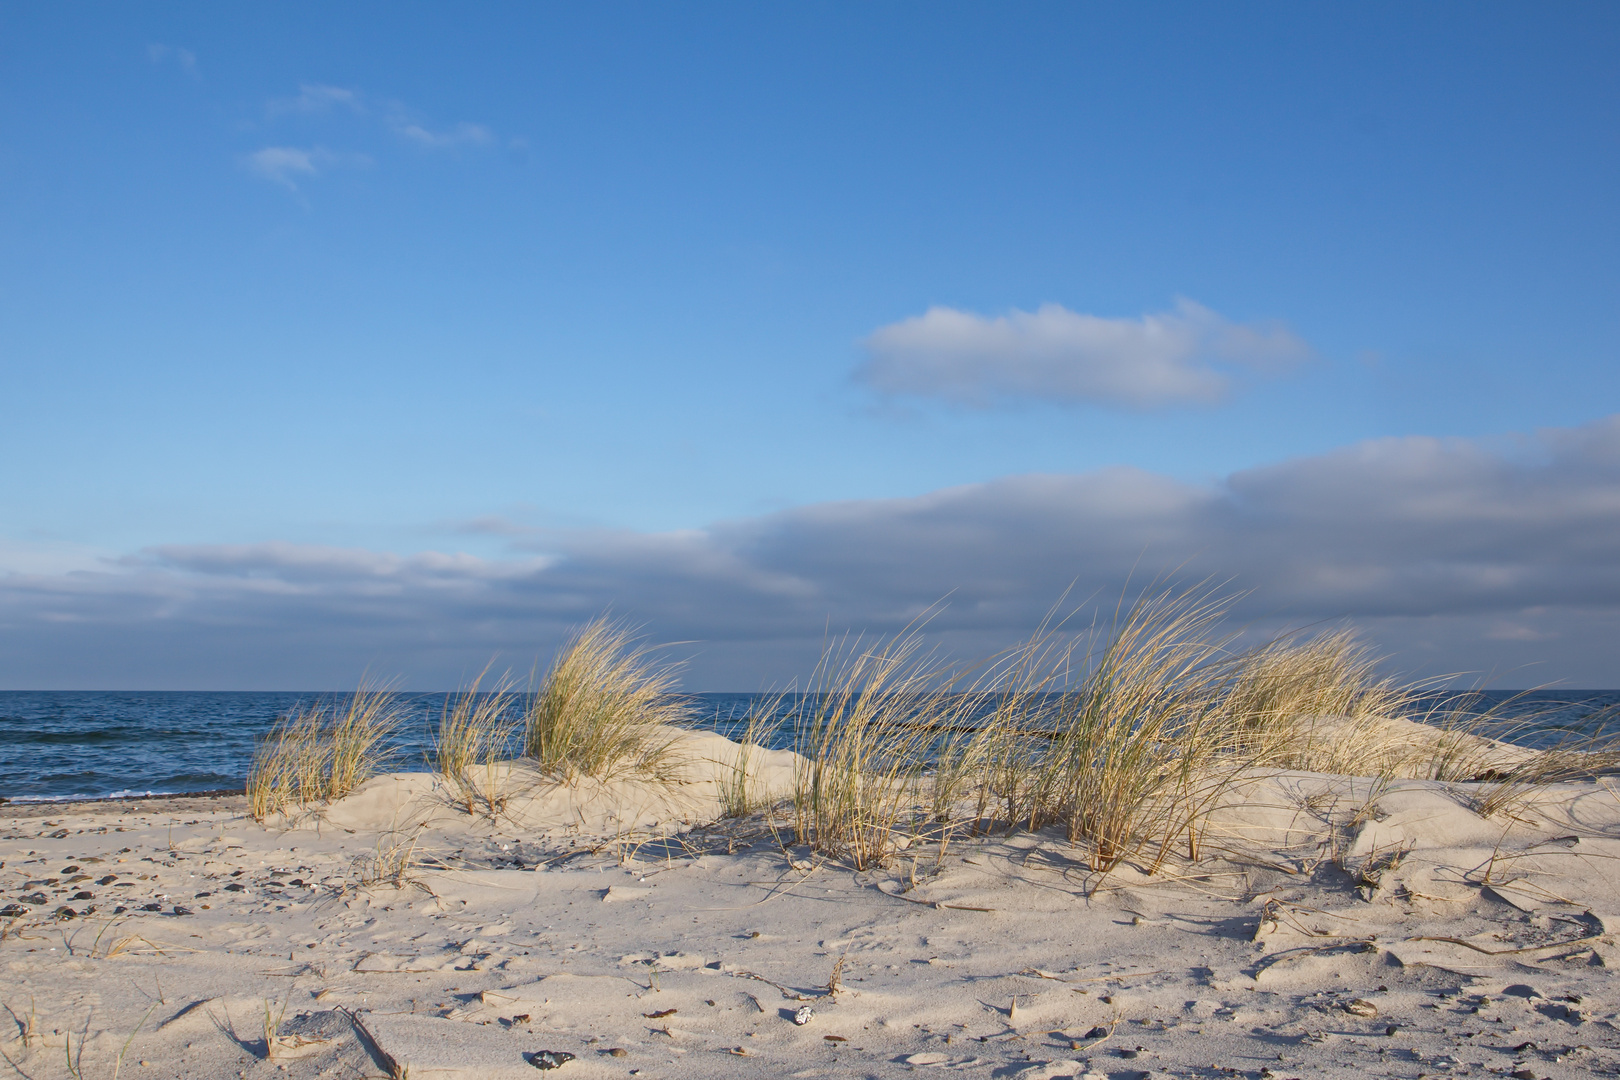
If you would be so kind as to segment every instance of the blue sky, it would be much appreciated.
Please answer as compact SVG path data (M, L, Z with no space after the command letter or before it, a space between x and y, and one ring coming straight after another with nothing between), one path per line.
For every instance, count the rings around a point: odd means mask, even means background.
M971 650L1015 634L1066 580L1116 592L1131 564L1226 577L1255 592L1255 618L1351 619L1417 670L1477 668L1620 686L1606 635L1620 626L1620 542L1606 539L1620 468L1607 424L1620 409L1620 15L1612 5L483 5L0 5L0 685L340 687L371 665L438 687L497 653L524 667L573 621L610 605L666 637L697 640L693 685L736 690L793 677L829 622L882 631L954 588L971 597L943 631ZM1291 579L1245 560L1257 536L1311 562ZM1009 522L1056 539L1015 558ZM1294 476L1256 520L1254 485ZM948 506L924 542L901 523ZM860 538L813 524L865 515Z

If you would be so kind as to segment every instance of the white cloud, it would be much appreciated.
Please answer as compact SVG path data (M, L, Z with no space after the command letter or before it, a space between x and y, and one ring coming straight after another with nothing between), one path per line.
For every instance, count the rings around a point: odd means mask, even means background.
M410 144L426 150L448 150L464 146L474 147L493 146L498 141L494 132L485 125L466 121L440 130L419 120L402 103L370 99L359 90L326 84L301 83L297 97L272 99L264 107L271 124L292 122L302 116L304 124L319 123L331 126L325 117L336 111L359 121L359 126L348 125L351 137L384 128ZM283 145L264 147L243 157L244 164L255 174L296 192L299 181L320 176L332 167L370 165L372 159L365 154Z
M300 113L305 114L324 113L335 107L341 107L356 115L365 115L367 111L359 92L346 88L320 84L301 84L299 94L296 98L273 99L267 103L266 110L272 116Z
M315 163L315 151L291 147L266 147L248 155L246 161L249 168L260 176L296 190L295 176L314 176L319 173Z
M827 629L892 632L949 593L948 605L929 627L961 655L983 655L1029 632L1061 592L1112 599L1126 587L1172 571L1252 590L1236 614L1261 626L1349 618L1406 666L1427 673L1484 669L1524 684L1563 678L1578 686L1620 686L1620 424L1619 417L1510 442L1423 438L1382 439L1234 474L1214 485L1192 485L1126 467L1075 475L1021 475L905 498L826 503L674 534L547 530L544 554L500 561L433 552L410 556L282 543L160 546L119 562L81 560L70 566L23 560L0 578L0 685L342 686L366 668L406 673L423 686L448 686L495 655L524 671L573 625L609 608L643 623L661 640L692 641L694 685L744 690L805 676Z
M942 306L878 329L863 342L869 357L856 376L882 393L935 398L980 408L1019 399L1098 403L1136 409L1218 401L1229 392L1234 368L1273 375L1310 355L1308 346L1280 324L1237 324L1185 298L1172 311L1126 320L1077 313L1057 304L1044 304L1033 313L1017 310L994 319Z
M397 119L389 124L394 131L416 145L428 149L445 149L463 145L484 146L494 142L494 135L485 125L463 122L443 131L432 131L416 123Z
M371 163L367 155L350 153L339 154L317 147L307 149L295 147L275 146L263 148L246 156L244 162L249 170L264 178L296 191L298 178L314 177L333 167L361 167Z

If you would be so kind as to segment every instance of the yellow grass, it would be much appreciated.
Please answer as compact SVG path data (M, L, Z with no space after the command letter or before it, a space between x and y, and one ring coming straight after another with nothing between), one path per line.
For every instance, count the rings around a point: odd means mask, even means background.
M773 801L771 792L763 789L751 768L765 744L773 739L786 719L783 706L787 696L783 693L755 706L748 717L746 726L739 739L737 752L728 766L717 778L723 818L744 818L767 806Z
M276 723L256 749L245 786L252 814L259 820L290 807L307 806L343 797L375 774L389 755L385 743L404 718L403 708L394 693L362 686L344 702L322 702L309 707L297 707Z
M531 699L524 721L524 750L544 773L565 779L583 776L605 779L627 774L669 781L675 764L671 726L689 722L690 708L675 695L675 666L656 662L651 647L638 643L627 625L601 618L594 621L568 639Z
M922 786L940 726L948 726L955 717L948 673L923 648L922 636L913 630L891 640L870 643L849 638L825 651L808 694L800 701L795 748L803 759L795 777L794 808L798 840L859 870L883 864L914 834L923 800Z
M494 816L504 811L509 795L503 784L508 768L501 763L512 756L512 744L523 719L514 710L519 700L507 679L498 680L492 692L480 692L480 684L488 672L487 667L467 689L447 699L434 735L434 768L450 786L468 813Z

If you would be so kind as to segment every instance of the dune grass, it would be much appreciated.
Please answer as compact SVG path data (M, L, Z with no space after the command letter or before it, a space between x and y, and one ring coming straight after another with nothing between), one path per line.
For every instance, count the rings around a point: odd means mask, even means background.
M1230 741L1229 751L1248 758L1256 765L1334 773L1395 771L1400 749L1392 745L1384 722L1411 712L1424 686L1408 685L1378 674L1378 657L1347 629L1334 629L1309 637L1291 632L1216 664L1220 720Z
M793 805L798 840L859 870L885 864L896 850L905 846L925 819L924 778L935 759L940 730L951 727L956 715L951 673L924 649L922 635L914 629L892 639L869 643L858 638L842 640L826 649L797 714L795 748L802 760L796 772Z
M570 636L529 701L523 723L524 750L542 772L560 779L587 777L605 780L628 775L669 782L681 763L675 753L676 727L690 722L691 708L676 695L676 666L657 661L653 648L638 641L629 625L602 616Z
M447 698L433 737L433 769L446 781L468 813L493 817L505 810L510 794L504 786L509 767L502 764L513 756L516 733L524 722L517 709L519 698L508 679L499 679L491 691L480 691L480 685L489 672L487 666L467 689Z
M756 789L752 764L781 722L794 727L793 827L798 840L859 870L883 865L918 840L931 841L939 859L956 836L992 830L1060 828L1094 870L1107 873L1126 859L1153 873L1170 857L1201 858L1210 814L1238 779L1254 770L1280 769L1392 779L1408 777L1464 785L1471 805L1483 816L1510 814L1545 785L1620 769L1620 739L1575 738L1540 749L1507 744L1542 719L1519 700L1489 704L1477 693L1438 695L1435 683L1403 683L1381 674L1379 659L1348 630L1286 634L1253 648L1234 651L1227 618L1235 598L1205 586L1152 588L1078 632L1050 614L1026 642L974 669L950 665L926 648L918 623L890 639L846 638L825 650L806 694L755 710L736 752L715 777L721 815L746 817L770 801ZM495 816L505 807L503 760L514 742L551 778L680 782L685 770L674 745L693 717L676 691L675 666L659 662L626 624L603 617L572 634L532 693L520 696L506 681L483 693L479 682L447 700L434 735L434 765L469 812ZM345 703L294 710L261 742L247 787L255 816L341 797L376 770L384 740L401 715L392 695L363 687Z
M1538 719L1507 720L1523 703L1483 704L1478 694L1438 695L1435 682L1405 683L1379 673L1379 659L1348 630L1287 634L1253 648L1235 651L1225 621L1234 597L1200 586L1149 590L1088 633L1071 633L1049 617L1027 642L986 664L974 685L958 693L963 674L936 661L916 632L873 644L847 642L827 652L796 722L801 766L793 806L799 839L859 869L882 864L919 837L937 841L940 857L953 836L993 829L1061 828L1094 870L1106 872L1128 858L1150 873L1172 856L1201 858L1210 814L1242 776L1269 769L1471 783L1470 803L1485 816L1509 811L1540 785L1620 767L1620 742L1610 739L1532 750L1496 742Z
M1215 691L1223 642L1211 634L1231 602L1202 587L1183 591L1167 589L1141 596L1095 636L1079 687L1059 695L1051 715L1037 718L1037 727L1047 728L1048 747L1033 757L1018 814L1028 828L1060 823L1070 841L1085 845L1093 869L1109 870L1122 859L1154 848L1153 866L1183 837L1196 856L1203 813L1238 764L1223 737L1219 697Z
M774 793L763 788L753 767L765 745L773 741L783 725L790 718L790 711L786 706L789 692L783 692L754 707L750 713L733 757L716 778L721 808L721 816L727 818L745 818L775 802Z
M257 746L246 783L251 812L259 821L286 808L318 804L343 797L379 771L390 756L385 742L404 719L404 711L395 693L363 685L344 701L319 702L309 707L298 706L279 720Z

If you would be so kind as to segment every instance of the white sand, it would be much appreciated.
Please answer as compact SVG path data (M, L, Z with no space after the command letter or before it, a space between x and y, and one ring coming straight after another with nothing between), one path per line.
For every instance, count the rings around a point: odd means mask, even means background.
M937 1070L986 1077L1595 1075L1620 1069L1620 992L1610 971L1620 952L1620 799L1601 783L1558 784L1509 817L1482 820L1467 807L1471 786L1292 774L1258 777L1233 792L1210 834L1211 857L1149 876L1130 866L1100 877L1056 833L967 840L945 859L860 874L816 858L757 817L720 823L712 779L731 744L708 735L692 739L693 782L675 799L640 785L557 787L516 775L526 794L498 824L468 816L426 775L385 776L318 816L266 828L248 818L240 797L0 807L0 900L28 913L0 920L0 1002L9 1010L0 1050L33 1080L66 1076L65 1041L88 1077L109 1077L128 1037L121 1077L361 1077L408 1069L411 1079L535 1077L526 1055L548 1050L573 1054L558 1077L879 1077ZM405 886L361 885L366 861L414 836L420 865ZM786 783L792 759L769 756L768 786ZM266 1005L281 1022L273 1051L265 1045ZM842 989L826 992L840 958Z

